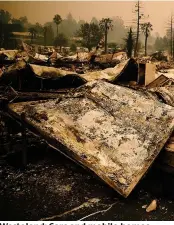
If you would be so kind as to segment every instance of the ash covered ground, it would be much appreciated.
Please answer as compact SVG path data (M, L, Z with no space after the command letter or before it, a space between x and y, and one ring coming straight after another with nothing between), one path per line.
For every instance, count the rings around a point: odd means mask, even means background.
M36 137L27 132L27 166L24 168L22 164L22 155L21 151L23 147L22 138L20 133L13 135L12 139L13 151L5 155L1 153L0 162L0 220L59 220L104 220L174 220L173 208L174 200L174 192L173 194L174 180L173 175L162 171L156 168L156 163L127 199L120 196L113 190L105 184L97 177L86 170L47 145L42 139ZM157 210L147 213L144 206L149 204L153 199L157 199L158 203ZM4 140L2 144L6 144Z

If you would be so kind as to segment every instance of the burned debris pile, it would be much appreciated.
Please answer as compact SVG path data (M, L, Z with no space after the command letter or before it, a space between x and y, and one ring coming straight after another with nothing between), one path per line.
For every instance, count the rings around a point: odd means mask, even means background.
M25 121L32 126L55 148L59 148L60 144L65 146L65 153L69 155L93 171L107 183L125 197L129 195L132 190L142 176L146 171L163 147L174 128L174 112L173 108L148 97L143 92L139 92L123 87L115 85L102 81L95 81L86 84L79 93L61 99L45 101L42 103L29 103L31 102L10 104L9 109L19 117L23 112L25 115Z
M21 125L22 137L26 140L25 129L27 129L43 139L52 147L95 174L125 198L129 195L157 158L161 151L164 155L162 163L173 167L174 137L174 76L173 63L167 60L167 56L156 54L149 57L136 59L127 59L125 52L103 55L88 53L80 53L70 56L62 56L54 50L43 55L33 51L29 46L23 43L23 50L5 51L0 52L1 67L0 80L0 103L1 123L4 124L3 116L9 117ZM27 157L24 147L24 158Z

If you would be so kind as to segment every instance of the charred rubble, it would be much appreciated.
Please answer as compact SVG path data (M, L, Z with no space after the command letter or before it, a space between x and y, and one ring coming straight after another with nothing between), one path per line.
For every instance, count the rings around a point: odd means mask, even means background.
M38 145L42 144L47 148L52 148L81 166L97 177L122 196L128 197L138 184L142 182L143 178L154 164L161 168L168 168L172 170L174 166L174 140L173 136L174 128L174 74L173 63L160 55L156 54L145 58L135 58L127 59L125 52L105 55L98 55L86 53L65 57L55 52L49 55L31 54L24 48L22 52L5 50L0 53L0 63L1 67L0 76L0 143L1 149L0 153L2 160L20 149L21 159L21 168L25 169L28 165L29 145ZM23 147L17 148L19 141Z

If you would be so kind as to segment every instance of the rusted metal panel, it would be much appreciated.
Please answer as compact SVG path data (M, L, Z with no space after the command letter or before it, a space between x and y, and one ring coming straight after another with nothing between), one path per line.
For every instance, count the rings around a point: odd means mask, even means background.
M161 75L153 81L147 85L147 88L151 88L160 87L168 85L170 85L174 84L174 80L165 76L166 75Z
M66 147L61 150L65 152L82 164L94 172L107 183L126 198L131 192L157 156L172 132L174 128L174 108L150 98L142 92L111 84L101 81L88 83L71 96L67 98L41 102L27 103L18 103L9 105L10 110L20 115L21 111L25 113L25 121L37 130L52 145L56 148L59 148L59 143Z
M156 67L157 66L151 63L146 63L145 79L145 86L146 86L154 80L155 80Z
M144 85L146 86L157 78L155 77L156 69L156 65L155 65L151 63L139 63L139 73L138 71L139 75L138 82L140 85Z

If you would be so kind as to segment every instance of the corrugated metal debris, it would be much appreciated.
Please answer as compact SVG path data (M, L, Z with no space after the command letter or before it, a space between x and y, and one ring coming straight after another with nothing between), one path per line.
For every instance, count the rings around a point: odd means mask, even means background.
M169 86L174 85L174 79L166 77L165 75L161 75L146 86L148 87L146 88L153 88L158 87Z
M62 99L40 102L32 102L9 104L10 111L15 112L19 117L22 112L25 113L25 121L33 127L53 146L60 149L60 145L65 146L61 150L72 157L95 173L102 179L122 195L126 198L131 192L157 156L163 147L172 132L174 128L174 110L172 107L150 98L145 92L132 90L127 88L115 85L102 81L89 82L72 95Z
M8 58L9 60L14 59L18 52L18 50L2 50L4 51L0 51L0 56L4 55L4 56Z
M28 65L31 70L32 70L35 75L41 78L46 79L53 78L51 79L58 78L68 75L77 75L77 73L70 71L68 71L52 67L42 66L31 64Z
M67 76L68 76L71 81L72 81L72 86L73 84L75 76L79 81L80 86L81 85L87 82L88 82L100 79L104 79L109 81L110 82L115 82L117 81L117 77L123 76L125 81L130 80L129 75L129 74L124 75L124 71L125 72L127 67L133 63L134 65L135 61L136 60L130 59L132 60L127 60L118 64L113 68L107 68L107 69L90 72L83 74L77 74L77 73L73 71L63 70L58 68L43 66L41 66L33 64L28 64L24 61L19 61L16 63L8 67L6 71L2 74L3 79L7 82L12 84L11 85L13 86L13 80L19 79L30 80L29 84L33 81L34 84L34 76L38 78L45 79L50 79L54 80L55 79L59 79L59 82ZM21 84L21 81L17 82Z
M5 52L0 52L2 63L0 74L1 90L0 103L15 102L33 100L37 100L34 102L25 102L10 104L9 109L10 114L20 120L24 119L29 128L39 133L52 146L92 171L122 195L127 197L151 165L163 147L163 163L174 166L173 154L174 150L174 76L173 63L160 61L152 62L154 59L150 56L137 59L127 59L126 53L122 52L110 54L102 54L96 51L92 52L78 52L74 55L68 56L61 52L62 56L53 49L41 51L40 46L34 47L23 43L24 50ZM13 63L10 67L6 66L5 59L8 65ZM25 117L21 117L21 113L24 113ZM80 86L81 88L73 89Z
M79 75L80 77L85 79L88 82L96 80L103 79L107 80L111 82L114 82L117 78L117 77L121 76L121 75L129 64L130 62L131 64L132 60L128 60L124 61L119 64L118 64L113 68L108 68L103 70L91 72L80 75Z

